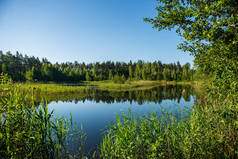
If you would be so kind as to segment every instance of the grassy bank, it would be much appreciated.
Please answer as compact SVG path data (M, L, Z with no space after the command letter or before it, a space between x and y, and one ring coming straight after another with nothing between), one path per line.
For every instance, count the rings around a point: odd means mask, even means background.
M83 91L88 89L87 87L81 86L74 86L59 84L49 84L33 83L16 83L15 86L17 86L23 90L34 90L38 91L42 93L48 94L52 94L67 93L78 93L83 92Z
M146 80L130 81L126 81L126 82L122 84L118 83L113 83L115 82L111 81L107 80L109 81L88 81L83 83L87 85L91 85L95 86L100 89L109 90L124 90L147 89L158 86L165 85L170 85L183 84L187 84L191 85L194 83L190 81L179 82L173 81L154 81Z
M97 98L101 98L104 102L113 102L115 98L117 101L121 97L124 99L131 98L128 100L136 100L140 103L145 100L150 96L152 97L151 90L161 92L165 91L161 87L171 88L172 85L177 85L174 91L179 90L182 92L184 88L183 87L191 86L195 82L177 82L155 81L129 81L124 84L117 84L110 81L95 81L93 82L87 82L75 85L63 84L57 84L27 83L15 83L13 87L19 87L23 92L28 93L30 92L31 99L28 101L34 100L36 105L42 103L42 99L46 100L48 103L52 101L59 101L61 100L66 101L70 101L75 100L75 101L88 99L92 100ZM155 98L148 100L160 101L161 97L165 95L160 95L160 97ZM184 92L178 96L185 96L189 92ZM171 92L172 97L177 95ZM147 96L144 95L145 92Z
M53 84L33 83L16 83L15 86L17 86L24 90L35 90L42 93L43 94L49 94L78 93L82 93L91 88L96 88L102 90L123 91L131 90L135 90L150 89L157 86L174 85L178 84L181 85L189 85L193 86L197 85L198 81L185 81L181 82L171 81L154 81L144 80L140 80L138 81L127 81L123 84L115 83L112 81L87 81L82 83L78 85L62 84Z

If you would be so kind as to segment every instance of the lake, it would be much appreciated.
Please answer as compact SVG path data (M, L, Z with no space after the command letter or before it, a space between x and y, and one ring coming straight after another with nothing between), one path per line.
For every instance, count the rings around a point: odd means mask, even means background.
M95 150L102 140L103 135L105 131L109 125L115 122L116 116L123 112L128 113L128 110L137 116L145 115L154 112L160 113L161 108L165 111L170 111L180 116L184 114L178 110L184 110L192 106L196 99L195 92L193 88L188 85L169 85L165 86L154 87L149 89L125 91L121 91L119 90L115 91L99 90L94 88L90 89L83 94L77 95L78 94L68 95L60 95L51 99L48 105L49 109L55 111L55 114L61 115L69 117L72 112L73 119L79 126L82 124L84 132L86 133L86 143L84 147L88 153L89 153Z

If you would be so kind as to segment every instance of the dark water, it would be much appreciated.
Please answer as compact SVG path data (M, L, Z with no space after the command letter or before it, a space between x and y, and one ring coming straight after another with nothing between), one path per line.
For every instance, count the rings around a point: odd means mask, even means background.
M103 91L95 89L91 89L87 91L85 91L83 95L71 94L66 95L54 96L48 106L50 110L54 109L56 114L61 115L68 117L72 112L73 120L76 122L83 125L83 129L87 136L85 148L88 152L95 150L102 140L103 134L107 127L115 121L116 116L122 112L126 113L130 111L138 116L148 114L154 111L159 113L160 109L162 108L166 111L170 111L174 113L178 113L178 109L183 110L190 107L194 103L195 99L195 92L190 86L186 85L171 85L167 86L163 86L157 87L150 89L145 90L123 91Z

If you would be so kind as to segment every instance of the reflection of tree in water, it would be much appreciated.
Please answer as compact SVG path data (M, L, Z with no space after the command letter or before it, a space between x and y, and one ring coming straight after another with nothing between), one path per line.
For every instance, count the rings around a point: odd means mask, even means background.
M74 102L76 103L80 101L85 102L83 101L89 100L87 101L104 102L109 104L111 103L128 102L132 103L133 102L137 102L138 104L142 104L145 102L150 102L161 103L163 99L164 100L167 99L172 100L176 100L179 104L182 97L183 97L185 101L190 101L190 96L195 94L194 90L191 86L187 85L165 85L167 86L163 86L155 87L151 89L142 90L122 91L113 91L94 89L83 90L80 94L65 94L47 95L46 98L48 102L55 101L57 102L60 101Z

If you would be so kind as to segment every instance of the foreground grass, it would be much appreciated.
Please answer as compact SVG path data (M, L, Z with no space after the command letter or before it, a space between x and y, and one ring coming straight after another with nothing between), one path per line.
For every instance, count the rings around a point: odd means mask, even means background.
M123 114L123 116L117 118L117 122L107 131L100 148L101 152L101 158L111 159L116 158L120 159L131 158L139 159L146 158L154 159L163 158L188 158L186 159L195 158L238 158L238 136L237 132L238 124L238 105L234 105L225 102L223 103L216 103L216 105L206 103L202 105L194 107L191 114L177 121L175 116L173 114L163 113L162 117L154 113L148 116L141 117L138 119L131 114Z
M82 158L82 145L84 138L84 134L81 129L78 129L74 124L71 116L70 120L62 117L55 117L53 111L49 112L46 103L37 108L34 104L34 100L29 105L29 101L32 97L30 92L28 93L24 91L17 86L12 84L6 76L2 76L0 82L0 90L1 94L0 103L0 158L67 158L71 157L78 158ZM77 142L77 146L73 147L68 146L73 142Z

